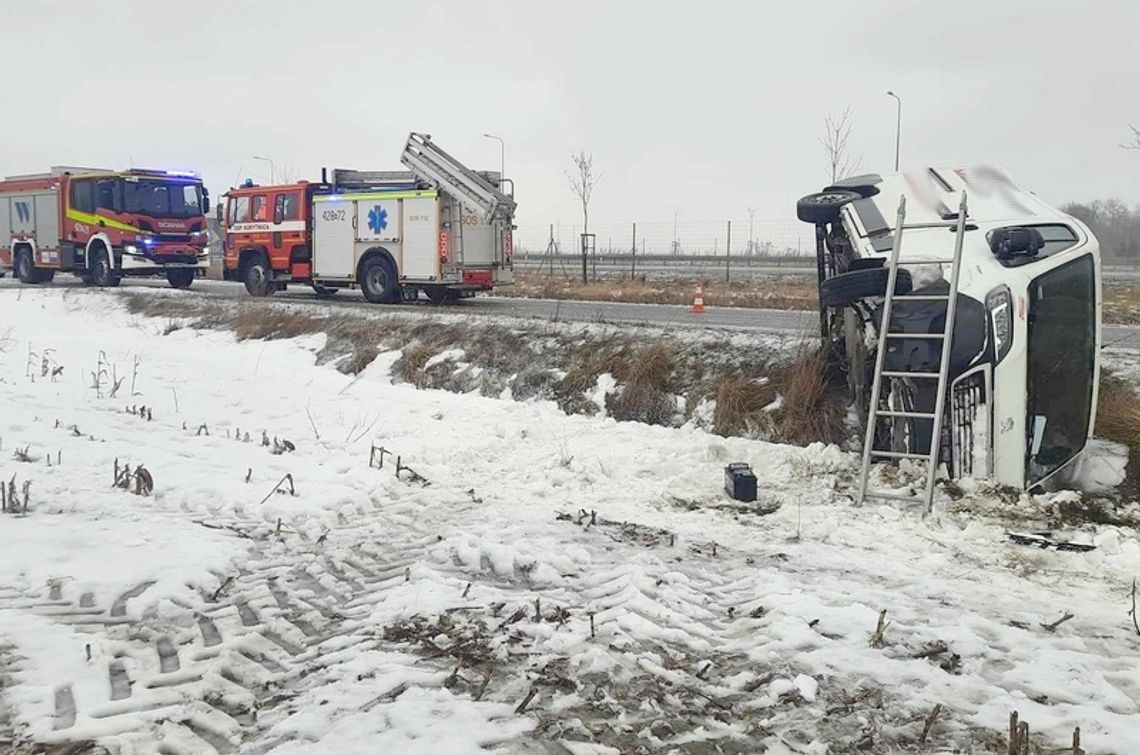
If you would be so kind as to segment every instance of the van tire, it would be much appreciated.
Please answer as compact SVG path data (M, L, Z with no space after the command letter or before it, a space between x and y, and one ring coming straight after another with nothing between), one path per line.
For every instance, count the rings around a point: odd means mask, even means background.
M256 297L266 297L271 295L278 289L272 278L272 274L267 257L263 254L256 254L250 258L244 267L242 277L244 285L249 295Z
M92 256L91 275L94 285L101 287L117 287L121 280L120 276L116 275L112 267L110 258L105 248L98 247Z
M839 274L825 280L820 285L820 299L823 305L830 308L845 308L862 299L886 296L889 269L885 267L880 268L862 269ZM895 295L904 295L910 292L913 287L910 273L904 269L898 269L895 286Z
M797 203L797 216L801 221L821 225L835 222L839 219L841 206L862 198L858 192L845 189L838 189L811 194L801 198Z
M196 274L196 270L189 268L174 268L166 271L166 276L168 283L172 288L182 290L189 289L195 280Z
M391 303L399 300L400 296L394 268L387 258L378 254L367 258L360 264L360 273L358 278L363 293L366 300L373 303Z

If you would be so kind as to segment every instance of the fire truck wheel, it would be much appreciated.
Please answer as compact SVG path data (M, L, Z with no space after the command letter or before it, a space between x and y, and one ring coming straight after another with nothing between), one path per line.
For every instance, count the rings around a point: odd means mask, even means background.
M188 289L193 284L195 277L195 270L188 268L175 268L167 271L166 276L169 284L172 288L179 289Z
M398 301L399 297L394 270L388 260L381 256L373 256L368 258L362 263L359 278L363 293L367 301L375 303L387 303Z
M26 251L17 252L15 265L17 278L23 283L28 284L38 283L39 281L33 262L31 254Z
M95 285L101 287L115 287L119 285L120 281L120 277L114 273L108 254L104 249L100 248L94 254L92 262L92 278Z
M277 289L272 280L267 259L263 256L258 256L248 262L243 276L245 288L251 296L260 297L270 296Z

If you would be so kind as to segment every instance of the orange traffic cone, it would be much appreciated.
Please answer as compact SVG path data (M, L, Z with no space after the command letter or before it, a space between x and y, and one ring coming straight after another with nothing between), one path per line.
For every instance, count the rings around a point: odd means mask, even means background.
M703 286L698 283L692 307L691 308L691 312L695 314L701 314L705 313L703 297Z

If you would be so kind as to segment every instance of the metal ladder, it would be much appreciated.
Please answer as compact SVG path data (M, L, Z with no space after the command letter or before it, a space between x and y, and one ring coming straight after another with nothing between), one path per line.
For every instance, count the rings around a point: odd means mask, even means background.
M468 168L432 142L429 135L410 133L400 161L419 177L433 183L461 201L465 206L481 211L484 223L499 220L509 222L513 216L516 206L514 199L503 193L477 172Z
M956 229L953 255L952 259L907 260L906 265L951 265L948 294L944 295L895 294L906 213L906 196L900 197L878 344L862 460L860 482L857 502L860 506L869 498L925 503L927 513L932 512L934 491L945 411L947 386L954 331L959 277L967 213L966 193L962 192L957 218L952 222L915 226L920 228L943 227ZM924 459L928 463L924 496L919 497L886 491L867 490L871 463L877 459ZM928 419L933 422L928 453L885 451L873 449L878 423L881 418ZM938 381L934 412L916 412L879 408L883 378ZM946 317L942 333L891 333L890 327L894 301L937 301L946 303ZM889 342L901 339L933 339L941 342L938 372L900 371L883 370Z

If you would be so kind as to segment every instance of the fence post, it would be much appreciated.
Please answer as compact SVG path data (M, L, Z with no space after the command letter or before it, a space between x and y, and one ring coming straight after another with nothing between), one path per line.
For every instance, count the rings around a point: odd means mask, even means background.
M636 275L636 263L637 239L637 225L635 221L632 225L632 237L633 241L631 249L631 281L635 279Z
M726 283L730 281L731 239L731 219L727 223L726 252L726 260L725 279Z

